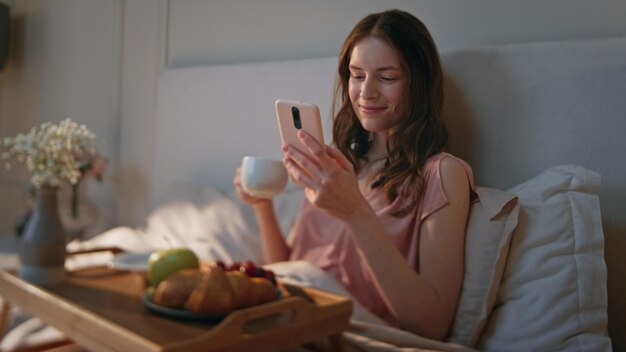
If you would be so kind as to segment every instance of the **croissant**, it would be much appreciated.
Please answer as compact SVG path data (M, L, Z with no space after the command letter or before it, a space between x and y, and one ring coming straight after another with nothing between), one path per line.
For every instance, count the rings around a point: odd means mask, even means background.
M200 270L194 269L183 269L170 276L158 285L153 296L153 301L158 304L163 306L176 308L183 307L189 297L194 290L198 281L200 281L203 274Z
M243 273L236 271L225 271L218 266L214 265L197 269L185 269L172 274L158 285L153 296L153 302L160 305L173 308L183 308L194 312L213 313L227 312L239 308L247 307L272 301L276 298L275 287L269 280L262 278L251 278Z

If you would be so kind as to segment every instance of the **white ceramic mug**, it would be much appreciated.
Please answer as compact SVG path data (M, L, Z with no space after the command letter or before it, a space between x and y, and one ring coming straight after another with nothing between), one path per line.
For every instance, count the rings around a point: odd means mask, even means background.
M270 198L283 191L287 184L288 180L288 174L284 165L280 160L257 156L245 156L242 160L240 177L243 190L250 195L254 197L265 198Z

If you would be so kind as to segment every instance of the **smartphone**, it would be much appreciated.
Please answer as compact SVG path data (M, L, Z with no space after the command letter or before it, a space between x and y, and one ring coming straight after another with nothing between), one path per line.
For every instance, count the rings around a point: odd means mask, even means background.
M282 142L293 146L304 153L308 152L307 148L300 140L297 135L298 131L302 130L307 132L322 145L324 144L323 132L319 109L315 104L290 100L278 99L275 103L276 114Z

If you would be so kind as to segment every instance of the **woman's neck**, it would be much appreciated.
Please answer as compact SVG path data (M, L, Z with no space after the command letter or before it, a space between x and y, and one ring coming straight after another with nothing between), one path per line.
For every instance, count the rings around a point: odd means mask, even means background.
M362 193L366 194L371 187L371 185L376 179L378 173L383 166L388 155L387 148L387 136L384 132L373 133L373 140L372 140L366 155L366 160L363 161L361 169L359 173L359 182Z
M387 136L385 132L379 132L373 134L373 140L371 144L367 153L367 157L369 161L373 161L382 159L386 158L388 154L387 147Z

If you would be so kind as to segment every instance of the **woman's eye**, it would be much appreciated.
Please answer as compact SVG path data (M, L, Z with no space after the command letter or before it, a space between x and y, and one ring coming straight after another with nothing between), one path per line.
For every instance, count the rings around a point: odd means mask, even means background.
M350 74L350 78L357 80L361 80L365 78L363 75L357 74Z
M391 82L396 80L399 78L393 77L384 77L384 76L380 78L384 81Z

